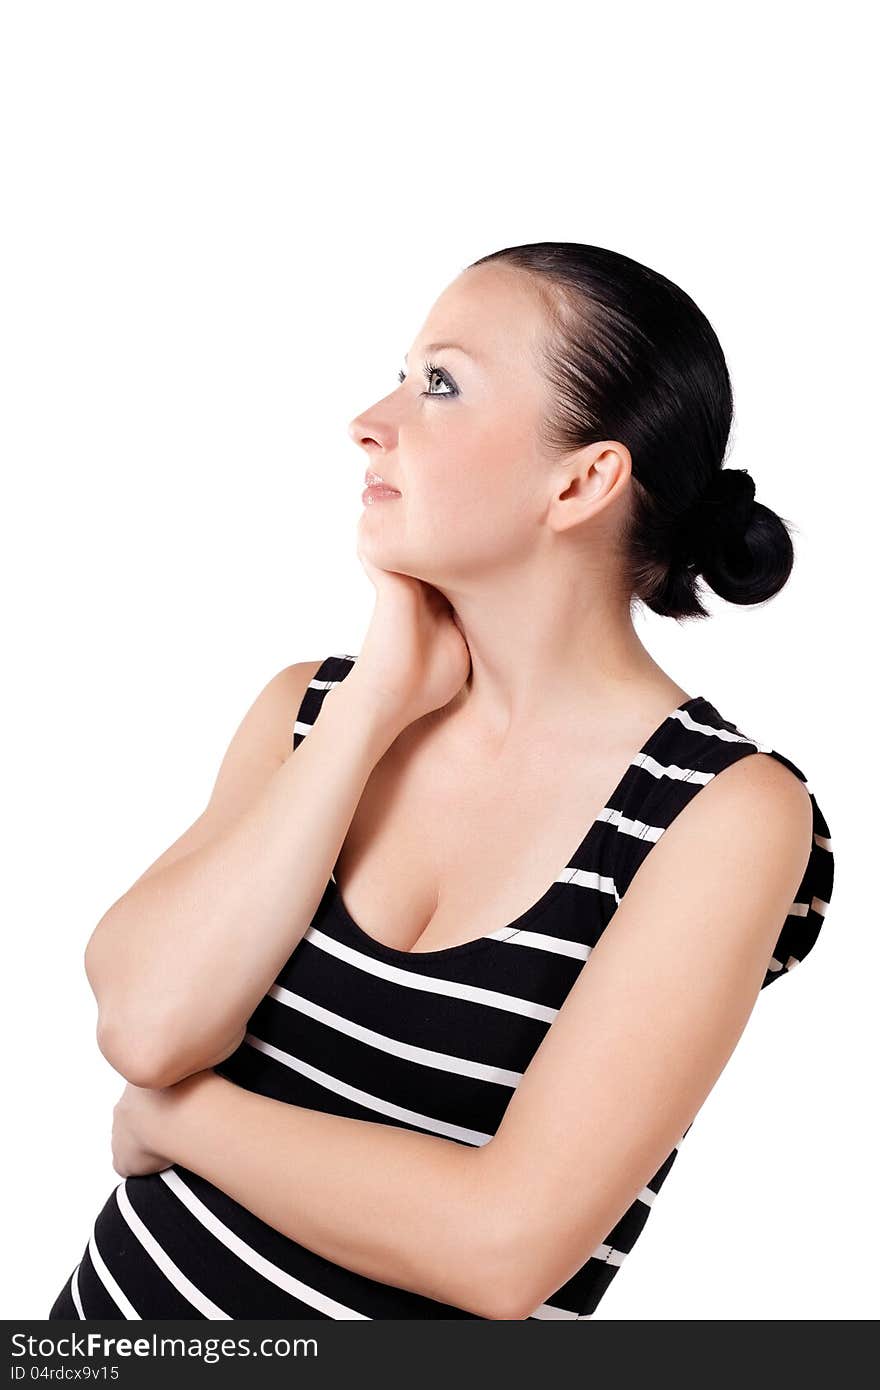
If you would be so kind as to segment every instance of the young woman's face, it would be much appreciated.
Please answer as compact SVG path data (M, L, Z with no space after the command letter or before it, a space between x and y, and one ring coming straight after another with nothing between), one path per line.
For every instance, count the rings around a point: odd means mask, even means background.
M490 569L521 564L538 543L554 485L553 465L539 447L538 428L550 404L536 353L547 332L547 319L538 295L525 273L489 264L465 271L439 297L407 355L400 386L352 420L349 433L364 451L364 464L402 495L365 504L359 522L359 547L373 563L441 585L474 578Z

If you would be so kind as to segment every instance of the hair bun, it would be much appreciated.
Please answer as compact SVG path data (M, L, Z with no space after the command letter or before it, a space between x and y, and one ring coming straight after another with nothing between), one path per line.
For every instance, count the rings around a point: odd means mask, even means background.
M679 521L677 531L682 559L687 563L698 563L718 549L723 549L741 543L754 514L756 489L754 481L746 470L721 468L713 477L706 490L694 500Z

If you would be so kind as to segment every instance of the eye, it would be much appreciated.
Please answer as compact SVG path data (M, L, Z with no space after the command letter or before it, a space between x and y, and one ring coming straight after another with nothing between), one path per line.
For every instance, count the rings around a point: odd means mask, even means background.
M423 374L428 384L429 390L419 393L423 396L454 396L458 394L455 384L444 369L431 362L426 361L423 368ZM430 391L431 382L434 377L439 378L441 383L449 389L442 391ZM397 377L401 385L406 379L406 374L401 368Z

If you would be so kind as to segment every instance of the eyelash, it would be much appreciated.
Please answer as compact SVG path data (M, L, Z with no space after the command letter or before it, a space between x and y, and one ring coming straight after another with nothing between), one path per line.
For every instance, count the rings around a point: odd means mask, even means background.
M426 361L423 370L423 374L429 386L433 375L439 375L443 381L450 389L440 394L429 390L419 393L423 396L444 398L459 394L454 384L444 369L431 362ZM406 375L401 368L397 377L401 385L406 379Z

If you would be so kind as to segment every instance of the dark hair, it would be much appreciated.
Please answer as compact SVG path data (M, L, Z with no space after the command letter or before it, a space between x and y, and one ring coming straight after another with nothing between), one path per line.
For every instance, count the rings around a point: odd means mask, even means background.
M629 257L601 247L567 242L544 242L506 248L479 258L472 266L500 261L533 275L551 324L541 363L555 394L555 406L541 428L542 442L551 453L566 453L605 439L625 443L632 457L632 505L623 533L630 595L657 613L678 619L708 617L696 589L699 575L723 599L742 606L765 602L784 586L793 568L794 552L787 521L754 499L754 485L747 471L722 468L733 419L733 393L724 355L712 326L693 300L673 282Z

